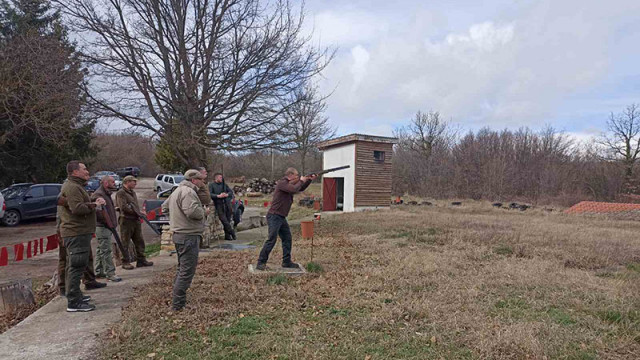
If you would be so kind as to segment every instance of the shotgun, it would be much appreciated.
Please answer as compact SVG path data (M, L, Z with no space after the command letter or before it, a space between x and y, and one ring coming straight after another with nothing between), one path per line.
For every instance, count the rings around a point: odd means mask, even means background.
M136 215L142 219L157 235L162 235L162 232L159 230L152 224L150 222L147 218L146 216L145 216L141 213L130 203L127 204L127 205L130 209L136 213Z
M102 210L101 210L103 218L105 219L107 229L109 229L113 235L117 245L123 255L123 257L129 261L131 261L131 259L128 252L124 247L122 243L118 233L106 209L106 206L103 206Z
M350 165L345 165L343 166L332 168L317 172L314 172L307 175L305 176L309 177L313 175L319 176L327 173L336 171L350 168Z

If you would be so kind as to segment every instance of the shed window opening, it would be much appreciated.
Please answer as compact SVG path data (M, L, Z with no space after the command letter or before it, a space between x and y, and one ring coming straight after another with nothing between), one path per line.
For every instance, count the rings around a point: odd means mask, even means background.
M385 158L385 152L383 151L374 151L374 160L380 162L384 162Z

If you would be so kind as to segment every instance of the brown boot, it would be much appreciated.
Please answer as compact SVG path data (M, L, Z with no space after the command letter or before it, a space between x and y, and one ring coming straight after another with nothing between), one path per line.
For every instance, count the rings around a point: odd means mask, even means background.
M129 263L123 263L122 266L123 269L129 270L133 270L134 268L134 266Z
M138 260L136 266L138 267L142 267L153 266L153 262L149 261L148 262L145 258L144 260Z

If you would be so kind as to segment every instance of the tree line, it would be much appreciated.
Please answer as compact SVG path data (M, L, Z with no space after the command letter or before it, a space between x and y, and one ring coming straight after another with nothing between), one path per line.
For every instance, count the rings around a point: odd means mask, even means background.
M581 200L590 199L600 201L629 200L628 194L638 193L637 179L635 175L636 161L639 151L640 117L637 113L637 105L632 104L619 114L611 114L605 132L589 141L578 142L570 136L551 127L546 127L537 131L525 127L517 130L495 130L484 128L463 134L452 124L444 120L438 112L417 113L408 126L397 129L396 134L399 140L394 152L394 173L393 190L396 195L411 194L435 198L461 198L484 199L495 201L526 201L536 203L556 203L571 205Z

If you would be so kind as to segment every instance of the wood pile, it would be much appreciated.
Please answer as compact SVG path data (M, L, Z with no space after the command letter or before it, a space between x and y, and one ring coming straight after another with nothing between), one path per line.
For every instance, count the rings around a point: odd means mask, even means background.
M259 196L262 194L271 194L275 190L275 186L276 182L268 180L265 178L253 178L248 185L237 185L233 187L233 191L239 196L245 195L250 197L253 196Z

